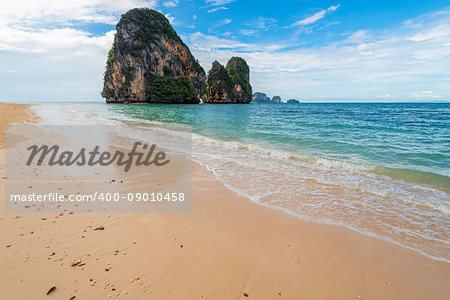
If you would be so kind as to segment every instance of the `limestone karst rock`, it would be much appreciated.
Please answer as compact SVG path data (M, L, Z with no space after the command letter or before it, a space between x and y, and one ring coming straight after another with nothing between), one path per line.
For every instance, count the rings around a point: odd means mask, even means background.
M137 8L129 11L123 15L116 27L117 31L114 42L108 56L102 95L108 103L130 103L137 102L160 103L199 103L199 98L206 93L206 73L170 24L166 17L157 11L146 8Z

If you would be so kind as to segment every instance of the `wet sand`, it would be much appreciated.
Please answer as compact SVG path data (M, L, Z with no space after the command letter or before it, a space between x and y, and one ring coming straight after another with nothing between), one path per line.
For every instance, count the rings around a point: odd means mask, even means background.
M450 292L450 269L447 263L437 262L401 247L340 227L303 221L279 211L258 205L228 189L201 165L193 163L193 212L188 214L85 214L64 212L49 214L7 214L4 210L4 150L0 150L1 185L0 240L0 299L7 299L78 299L332 299L446 299ZM37 122L26 105L0 104L2 134L7 123L20 122ZM53 286L57 287L46 295Z

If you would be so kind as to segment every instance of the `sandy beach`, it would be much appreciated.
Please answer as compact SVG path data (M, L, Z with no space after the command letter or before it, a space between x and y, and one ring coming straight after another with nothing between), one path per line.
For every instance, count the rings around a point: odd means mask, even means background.
M86 214L65 212L50 214L10 214L5 212L5 180L4 129L10 123L34 123L39 122L27 105L11 104L0 104L0 125L2 132L0 141L1 197L0 228L0 299L248 299L447 299L450 292L450 264L436 261L396 245L341 227L300 220L281 211L258 205L228 189L200 164L192 163L192 179L193 201L192 213L178 214Z

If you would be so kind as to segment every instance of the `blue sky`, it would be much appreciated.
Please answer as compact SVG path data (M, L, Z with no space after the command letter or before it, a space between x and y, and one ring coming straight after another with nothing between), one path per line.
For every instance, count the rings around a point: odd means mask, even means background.
M251 82L255 91L266 92L269 96L280 95L285 100L292 98L314 101L438 101L450 100L450 7L448 1L325 1L303 0L276 1L212 0L127 0L119 1L97 0L5 0L0 5L0 101L103 101L100 96L106 54L112 43L116 23L121 14L134 7L151 7L164 13L207 72L215 59L224 64L232 56L239 55L246 59L251 69Z

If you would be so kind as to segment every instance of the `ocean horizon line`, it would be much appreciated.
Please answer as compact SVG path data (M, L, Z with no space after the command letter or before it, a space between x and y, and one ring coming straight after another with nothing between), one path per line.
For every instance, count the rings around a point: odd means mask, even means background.
M436 101L429 100L411 101L413 100L397 101L342 101L338 100L334 101L319 101L309 100L303 101L299 100L299 103L288 103L284 102L278 103L261 103L251 102L247 104L261 104L265 105L267 104L271 105L282 104L292 104L296 105L301 104L450 104L450 100L434 100ZM30 100L14 100L2 99L0 102L7 103L33 104L46 103L104 103L104 100ZM142 102L137 104L147 104L166 105L165 103L148 103ZM174 105L169 103L167 105ZM193 105L191 104L185 104L188 105Z

